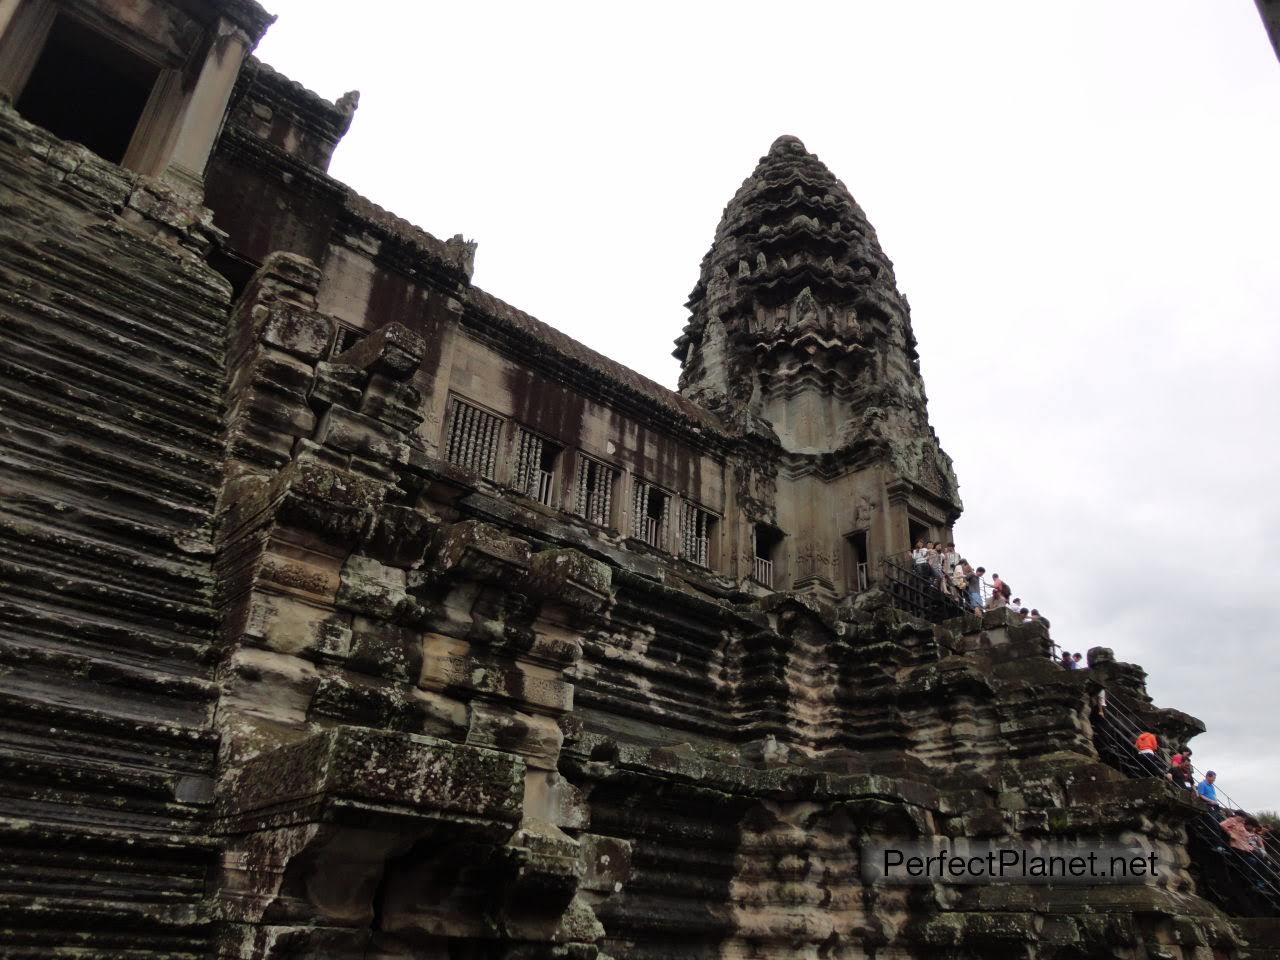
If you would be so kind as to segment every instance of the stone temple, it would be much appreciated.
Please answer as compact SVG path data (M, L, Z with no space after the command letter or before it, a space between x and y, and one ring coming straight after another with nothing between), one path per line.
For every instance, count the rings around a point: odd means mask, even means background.
M1092 706L1105 686L1112 710L1178 745L1204 728L1195 718L1150 702L1141 669L1093 649L1090 672L1059 669L1044 625L937 609L895 561L917 535L946 538L962 507L951 463L930 426L909 311L873 229L845 186L794 136L776 139L729 202L699 271L679 340L680 392L653 383L471 284L474 243L439 239L377 207L325 173L358 104L353 93L331 104L249 56L272 19L251 0L0 0L0 795L0 956L8 958L313 958L317 960L706 960L710 958L1195 958L1277 958L1276 901L1195 832L1204 808L1164 779L1134 776ZM1105 841L1157 853L1167 870L1138 884L884 884L862 874L864 843Z

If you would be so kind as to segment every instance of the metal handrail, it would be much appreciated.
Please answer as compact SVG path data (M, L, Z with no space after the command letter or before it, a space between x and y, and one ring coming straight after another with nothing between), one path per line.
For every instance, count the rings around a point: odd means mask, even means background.
M1117 710L1126 718L1128 726L1133 729L1135 736L1143 731L1144 727L1134 715L1121 704L1113 705L1111 695L1108 690L1107 711ZM1228 807L1233 810L1244 810L1224 791L1219 791L1215 785L1215 791L1219 796L1223 806ZM1171 763L1172 753L1163 747L1158 747L1157 751L1164 763ZM1202 780L1203 777L1195 766L1191 765L1192 772ZM1058 650L1056 642L1053 647Z
M1226 857L1224 863L1252 882L1256 889L1260 883L1268 888L1274 905L1280 910L1280 870L1264 856L1260 861L1245 861ZM1123 751L1135 749L1132 740L1120 736L1122 726L1129 728L1122 732L1132 739L1143 731L1143 726L1122 706L1113 703L1113 698L1108 695L1106 713L1110 715L1119 714L1119 724L1105 714L1102 733L1109 738L1113 746L1123 755ZM1227 847L1220 830L1212 832L1207 825L1198 819L1191 822L1191 826L1214 848ZM1166 764L1168 760L1163 749L1158 748L1157 753ZM1233 812L1242 808L1231 806Z
M906 569L913 573L916 563L913 549L885 556L884 561L895 563L902 569ZM990 581L979 578L980 590L984 605L989 598L994 588ZM943 580L950 580L944 569L942 573ZM952 570L953 575L958 567Z
M1098 684L1108 696L1100 730L1120 758L1136 751L1134 740L1146 728L1105 686ZM1230 856L1220 857L1223 863L1271 901L1273 908L1280 912L1280 869L1264 851L1259 860L1247 861ZM1212 829L1199 816L1188 824L1214 850L1224 849L1231 850L1220 829ZM1220 794L1220 805L1229 808L1232 812L1244 810L1223 790ZM1156 754L1164 766L1169 766L1171 755L1165 748L1157 746ZM1056 662L1060 661L1059 644L1050 641L1051 656ZM1263 847L1274 846L1275 841L1263 834ZM1193 765L1193 773L1199 773Z
M980 593L984 608L994 592L994 584L990 581L979 577ZM912 549L901 553L890 555L890 559L904 559L909 566L914 567L915 561ZM946 576L945 571L943 576Z
M1280 875L1274 865L1264 858L1259 861L1249 861L1238 859L1233 856L1223 856L1219 853L1221 860L1231 870L1240 876L1256 890L1268 897L1274 907L1280 910ZM1220 829L1211 827L1198 816L1189 822L1189 826L1216 851L1233 851ZM1105 724L1102 733L1122 757L1125 751L1131 751L1134 746L1116 731Z
M887 555L880 561L883 571L882 584L897 607L934 622L939 622L969 613L971 608L964 600L938 588L936 579L917 574L913 558L908 553Z
M1229 850L1235 852L1218 826L1211 826L1202 819L1206 814L1200 814L1187 825L1218 854L1220 859L1230 870L1244 879L1257 891L1268 897L1275 909L1280 907L1280 879L1274 866L1264 859L1260 861L1241 860L1225 855ZM1103 731L1115 750L1133 749L1131 745L1113 731Z
M1219 806L1233 811L1241 811L1250 816L1254 816L1240 805L1224 790L1219 790L1215 782L1215 794L1219 801ZM1119 710L1122 715L1128 719L1128 724L1135 734L1142 732L1142 726L1134 715L1121 705ZM1172 752L1158 746L1157 752L1164 763L1171 764ZM1189 764L1194 775L1203 780L1203 775L1193 764ZM1108 698L1108 710L1112 709L1110 696Z

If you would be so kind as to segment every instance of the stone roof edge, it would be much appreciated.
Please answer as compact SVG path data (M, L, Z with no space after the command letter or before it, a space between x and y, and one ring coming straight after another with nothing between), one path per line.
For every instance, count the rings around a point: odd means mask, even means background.
M475 244L457 237L444 241L420 227L400 217L318 169L315 176L341 187L345 192L342 215L381 237L402 244L409 257L423 257L435 266L466 279L464 298L470 307L503 330L526 337L578 370L588 373L643 410L660 412L668 421L723 445L735 439L718 419L681 395L592 349L550 325L469 283ZM334 104L255 57L249 57L242 72L242 81L257 82L278 92L289 104L318 116L350 122L350 113L345 113L341 102ZM269 154L280 153L263 144Z
M337 198L334 202L342 202L351 192L347 186L313 165L297 158L239 125L229 123L224 129L220 137L217 149L222 154L241 157L265 170L273 170L279 175L291 175L294 186L301 184L305 186L307 195L330 196Z
M424 229L396 215L348 187L343 214L375 233L404 245L409 255L423 257L433 264L466 279L460 295L466 306L501 332L527 339L576 370L594 377L618 397L645 411L657 412L678 427L697 434L714 444L726 445L736 438L712 415L681 395L596 351L559 330L469 282L474 245L459 238L443 241Z
M431 265L445 270L464 283L470 280L475 244L456 237L446 242L422 228L394 214L343 183L346 194L342 212L345 217L355 221L384 240L389 240L400 245L411 258L415 256L425 258Z
M738 439L714 416L681 395L585 345L557 329L476 286L469 286L465 295L466 305L507 333L514 333L535 343L575 370L593 378L610 392L645 411L656 412L675 426L697 434L713 444L724 445L733 443Z
M275 96L275 102L291 108L297 116L333 138L335 143L348 131L360 98L356 91L349 92L336 102L332 102L289 77L251 54L245 61L240 74L240 83L249 82L270 90Z
M224 16L245 31L254 45L258 43L269 27L276 21L277 17L271 14L254 0L180 0L179 5L200 22L207 23L219 16Z

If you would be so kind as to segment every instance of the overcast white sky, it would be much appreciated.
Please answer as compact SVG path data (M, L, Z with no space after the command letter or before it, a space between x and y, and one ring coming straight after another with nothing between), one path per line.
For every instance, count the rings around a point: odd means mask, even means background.
M967 510L956 531L962 552L1008 579L1018 594L1052 618L1055 638L1071 650L1103 645L1147 668L1156 700L1202 717L1211 731L1194 742L1199 767L1215 767L1221 788L1252 809L1280 807L1280 766L1274 757L1280 624L1280 399L1280 71L1252 0L1077 0L1071 3L981 0L610 4L264 0L280 18L257 51L263 59L330 99L357 87L362 104L330 172L382 205L444 238L458 232L478 241L477 284L672 388L679 372L670 350L723 206L779 133L796 134L845 181L874 224L912 306L933 423L956 465Z

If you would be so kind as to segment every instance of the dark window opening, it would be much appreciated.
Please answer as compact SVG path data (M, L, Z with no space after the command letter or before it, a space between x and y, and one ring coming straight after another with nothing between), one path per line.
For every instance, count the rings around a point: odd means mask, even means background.
M365 331L339 324L337 328L336 335L330 357L335 358L355 346L367 335Z
M782 532L776 528L758 523L754 528L754 552L752 576L757 582L771 589L775 588L775 567L783 538Z
M908 518L910 548L914 549L918 540L922 539L927 542L933 539L931 531L929 526L913 518Z
M544 440L539 459L539 467L544 471L550 473L554 472L558 457L562 449L558 446L545 441Z
M44 127L60 138L81 143L108 161L121 164L158 76L159 68L73 19L60 15L53 23L44 48L15 107L28 121Z
M233 286L232 303L236 302L244 292L257 269L255 264L225 249L210 251L208 259L211 266Z
M556 467L562 448L519 427L516 441L517 451L514 486L528 497L548 506L555 506L556 494Z
M866 531L858 531L845 537L847 566L846 585L849 592L861 592L868 589L870 580L869 558Z

